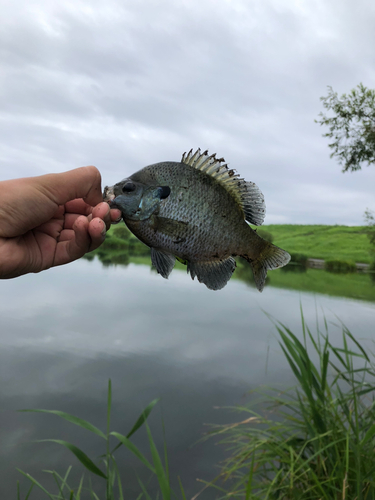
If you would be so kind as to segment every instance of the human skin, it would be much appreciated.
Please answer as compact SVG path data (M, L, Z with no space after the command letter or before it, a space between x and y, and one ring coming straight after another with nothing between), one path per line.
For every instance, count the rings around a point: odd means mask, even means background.
M111 223L122 215L118 209L110 209L108 204L103 202L100 172L93 166L79 168L62 173L10 180L0 182L0 278L12 278L29 273L36 273L49 268L69 263L81 257L86 253L100 246Z

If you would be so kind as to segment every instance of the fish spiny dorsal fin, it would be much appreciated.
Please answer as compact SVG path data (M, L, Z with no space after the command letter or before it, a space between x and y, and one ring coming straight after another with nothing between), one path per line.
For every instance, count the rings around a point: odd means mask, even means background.
M183 154L181 162L205 173L213 178L223 186L227 191L231 193L244 212L244 217L250 224L259 225L263 223L265 215L265 204L263 195L255 183L246 181L237 174L234 169L229 169L223 158L216 158L216 154L209 155L207 150L202 153L200 149L195 152L191 149L188 153Z

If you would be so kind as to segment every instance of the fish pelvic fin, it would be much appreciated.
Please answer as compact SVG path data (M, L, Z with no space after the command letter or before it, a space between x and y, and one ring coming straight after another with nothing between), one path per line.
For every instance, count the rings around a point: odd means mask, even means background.
M236 263L233 257L222 260L218 260L199 262L187 262L187 272L191 274L193 280L196 276L199 282L204 283L210 290L218 290L224 288L231 277L236 267Z
M266 241L266 244L258 257L254 261L246 255L242 255L250 264L252 268L254 279L257 289L261 292L263 290L268 270L276 269L285 266L290 261L290 257L289 253L274 245Z
M263 194L255 183L246 181L237 174L235 170L229 168L225 162L224 158L216 158L216 154L209 155L207 150L203 152L198 148L194 154L192 150L182 155L181 163L191 166L210 176L225 188L233 197L242 210L246 221L257 226L262 224L265 218L266 208Z
M168 279L169 275L171 272L175 264L175 257L173 255L151 247L151 260L152 264L156 269L157 271L163 278Z

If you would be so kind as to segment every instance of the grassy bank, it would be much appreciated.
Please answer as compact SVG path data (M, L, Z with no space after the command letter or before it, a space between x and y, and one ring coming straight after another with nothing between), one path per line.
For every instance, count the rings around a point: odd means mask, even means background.
M355 262L369 263L373 261L375 256L371 254L371 246L366 233L367 226L363 226L295 225L286 224L286 225L263 225L261 230L265 230L272 234L274 244L286 250L290 253L300 253L306 255L310 258L314 258L328 260L334 259L345 260L351 260Z

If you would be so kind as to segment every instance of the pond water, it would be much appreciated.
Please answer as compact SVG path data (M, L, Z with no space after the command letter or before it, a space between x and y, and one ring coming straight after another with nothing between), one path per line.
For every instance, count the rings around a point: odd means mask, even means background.
M113 414L112 429L124 434L129 431L144 407L157 396L162 400L154 409L149 420L156 443L162 449L162 421L165 425L171 478L180 476L189 498L203 486L196 479L211 480L219 470L214 466L226 456L225 449L211 441L196 443L209 428L205 424L235 422L240 416L220 407L248 403L252 397L246 393L262 385L292 385L294 381L279 347L276 330L266 313L289 326L296 334L301 335L300 303L306 320L314 331L317 315L323 322L323 313L331 323L338 323L337 316L360 339L372 337L375 329L375 302L328 295L291 289L289 272L284 274L287 288L283 288L281 274L270 273L270 282L262 294L244 281L234 279L220 292L210 291L180 270L173 270L169 280L162 279L146 265L104 266L96 259L92 261L83 260L39 274L0 282L0 346L0 472L0 498L15 498L17 478L21 483L22 499L26 496L28 482L15 469L20 468L45 484L50 484L42 470L52 468L63 474L71 463L74 467L73 479L81 475L82 467L70 452L56 444L32 442L47 438L64 439L79 446L91 457L99 456L104 450L100 439L52 415L15 412L23 408L59 409L88 420L105 430L107 384L110 377L113 385ZM135 498L138 491L136 473L147 481L148 475L126 450L119 449L118 456L129 498ZM144 428L134 435L133 441L148 454ZM340 328L330 325L331 340L339 342ZM214 498L214 492L205 491L201 498ZM302 279L317 282L311 274ZM369 291L374 286L368 278ZM358 286L353 275L353 288Z

